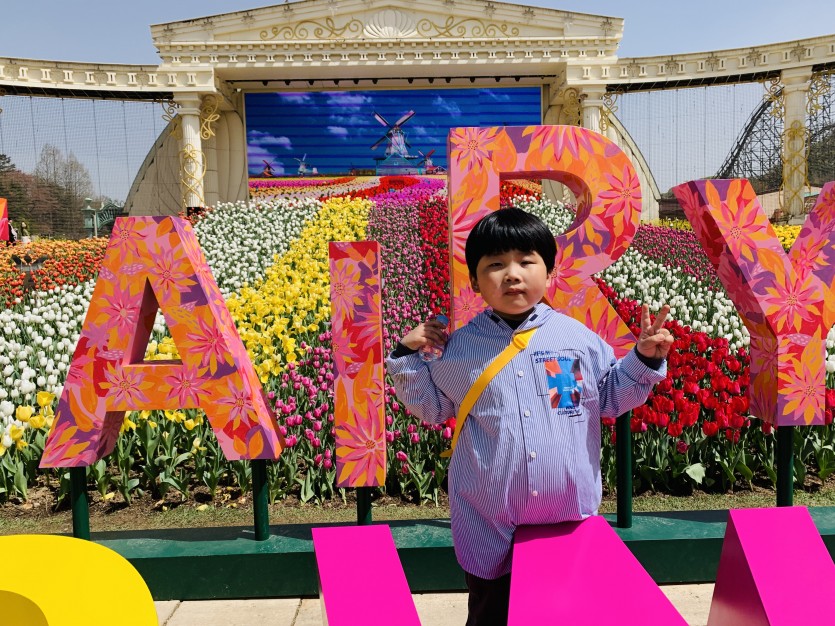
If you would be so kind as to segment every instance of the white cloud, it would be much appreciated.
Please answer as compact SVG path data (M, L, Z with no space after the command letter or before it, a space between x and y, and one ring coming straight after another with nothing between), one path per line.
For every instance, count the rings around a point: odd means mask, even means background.
M278 146L290 150L292 149L292 142L288 137L284 136L276 137L270 134L256 130L250 130L248 133L248 145L269 146Z
M366 116L358 115L330 115L329 120L335 124L351 127L364 126L370 126L372 118L371 115Z
M494 90L486 89L488 90L483 90L483 94L484 93L494 100L501 102L509 102L511 99L510 95L506 93L499 93Z
M283 101L281 102L296 104L305 104L313 102L313 99L311 95L306 93L277 93L278 97Z
M359 110L363 105L370 104L373 100L369 97L358 93L338 92L326 92L327 100L327 105L341 107L350 110Z
M460 108L457 103L444 100L441 96L437 96L433 102L433 106L446 112L454 119L460 118L462 114Z
M340 126L328 126L327 129L330 134L342 139L346 139L349 133L348 129L344 127Z

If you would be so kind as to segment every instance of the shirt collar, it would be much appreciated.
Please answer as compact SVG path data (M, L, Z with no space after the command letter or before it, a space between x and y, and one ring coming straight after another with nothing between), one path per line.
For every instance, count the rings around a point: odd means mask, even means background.
M529 315L513 332L516 332L540 326L544 323L553 310L548 304L538 303L534 308ZM488 307L484 311L485 316L491 324L497 324L506 328L510 328L506 321L496 314L492 308Z

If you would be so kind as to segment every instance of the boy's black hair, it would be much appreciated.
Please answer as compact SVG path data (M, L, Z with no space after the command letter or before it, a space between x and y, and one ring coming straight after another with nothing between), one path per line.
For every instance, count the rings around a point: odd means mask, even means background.
M479 260L484 256L500 254L514 250L525 252L537 252L543 259L549 274L554 268L556 252L556 243L553 235L547 226L537 217L521 209L515 208L505 208L490 213L478 222L468 236L465 248L465 257L470 275L475 276Z

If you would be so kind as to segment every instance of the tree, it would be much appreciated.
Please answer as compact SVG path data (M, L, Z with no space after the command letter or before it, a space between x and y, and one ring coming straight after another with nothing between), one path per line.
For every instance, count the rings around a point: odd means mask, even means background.
M91 177L89 172L83 164L76 158L74 154L70 153L64 162L62 168L60 185L66 193L71 202L75 202L75 206L80 206L85 198L93 195L93 187Z
M0 174L7 172L15 171L17 168L12 162L10 158L5 154L0 153Z
M50 144L45 144L42 149L33 173L35 177L45 184L59 186L60 183L64 160L61 151L56 147Z
M58 206L45 206L32 208L40 220L50 223L48 229L51 233L75 236L85 235L82 225L80 208L84 206L84 199L93 195L92 181L88 170L71 152L66 158L57 147L45 143L34 171L34 177L47 191L47 196L52 195L58 200Z

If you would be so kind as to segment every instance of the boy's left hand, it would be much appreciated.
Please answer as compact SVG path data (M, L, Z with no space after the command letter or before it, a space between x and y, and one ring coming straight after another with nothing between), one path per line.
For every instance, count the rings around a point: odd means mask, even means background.
M637 349L640 354L648 358L666 358L669 351L675 339L668 330L662 327L670 310L669 306L665 304L657 315L654 324L651 320L648 305L643 303L641 317L641 330L637 344Z

